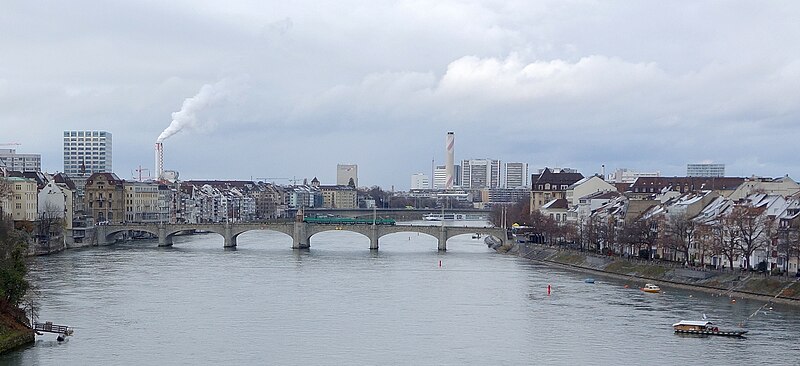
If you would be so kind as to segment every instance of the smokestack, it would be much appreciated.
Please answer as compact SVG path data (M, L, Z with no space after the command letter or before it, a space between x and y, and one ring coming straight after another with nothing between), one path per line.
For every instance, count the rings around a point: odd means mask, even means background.
M155 175L154 180L161 180L163 177L163 143L159 142L156 142L155 147Z
M446 180L445 189L453 189L454 179L454 132L450 131L451 132L447 132L446 143Z

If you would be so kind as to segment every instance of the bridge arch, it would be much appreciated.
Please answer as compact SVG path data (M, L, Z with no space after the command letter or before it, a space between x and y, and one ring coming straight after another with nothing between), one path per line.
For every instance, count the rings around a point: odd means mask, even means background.
M114 228L106 231L104 235L104 243L112 243L116 241L116 237L118 234L130 231L135 231L146 232L153 235L157 238L159 235L158 230L153 230L153 228L147 227L138 227L134 228L130 227L122 227L118 228Z

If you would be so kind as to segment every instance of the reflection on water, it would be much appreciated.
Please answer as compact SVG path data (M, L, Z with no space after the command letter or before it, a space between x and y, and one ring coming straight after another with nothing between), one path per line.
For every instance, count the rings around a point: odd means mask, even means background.
M109 247L78 250L32 259L33 274L43 294L41 319L72 325L76 330L69 342L59 343L45 337L27 349L0 357L1 362L15 364L315 364L412 364L416 365L511 364L674 364L682 360L709 360L713 364L751 364L772 359L800 360L797 331L800 327L799 309L776 304L771 311L755 316L746 324L751 336L743 340L718 337L690 338L674 335L670 324L682 319L699 319L704 313L722 327L735 326L764 303L742 299L736 302L702 293L666 288L662 294L647 294L636 289L643 284L596 278L595 285L583 282L586 276L491 252L482 241L463 235L449 240L447 253L438 253L434 237L407 232L382 237L379 251L370 251L367 237L343 231L329 231L312 236L310 251L292 251L290 237L276 232L248 232L239 237L237 251L222 250L222 236L212 234L178 237L173 248L158 248L155 242L139 241Z

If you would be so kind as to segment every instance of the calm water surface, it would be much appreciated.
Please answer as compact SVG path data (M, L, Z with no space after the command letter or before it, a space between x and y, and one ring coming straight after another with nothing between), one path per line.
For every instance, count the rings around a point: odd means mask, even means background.
M141 365L224 364L340 365L345 364L453 365L526 364L557 365L639 365L692 363L749 365L775 362L792 365L800 364L800 309L779 305L748 320L749 337L744 339L682 337L672 333L671 324L682 319L698 319L705 313L722 327L735 326L764 303L715 297L706 294L665 288L665 294L654 295L623 287L624 282L598 279L594 285L583 283L585 275L562 271L510 256L496 254L466 234L449 240L447 253L437 253L436 239L414 233L382 237L378 252L369 252L369 239L354 233L334 231L314 235L309 251L291 251L291 239L283 234L262 231L245 233L239 238L237 251L223 250L222 236L207 234L176 238L173 248L158 248L154 241L138 241L108 247L74 250L32 260L32 275L42 293L40 318L73 326L76 334L60 344L51 336L40 337L34 345L0 358L3 364L42 365ZM546 295L547 285L552 284L552 295Z

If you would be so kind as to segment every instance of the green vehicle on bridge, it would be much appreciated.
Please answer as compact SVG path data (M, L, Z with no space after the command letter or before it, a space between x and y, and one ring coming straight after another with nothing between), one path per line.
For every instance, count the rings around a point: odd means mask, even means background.
M396 221L393 219L375 218L377 219L367 218L360 218L338 217L304 217L302 222L318 224L339 225L371 224L380 225L395 225Z

